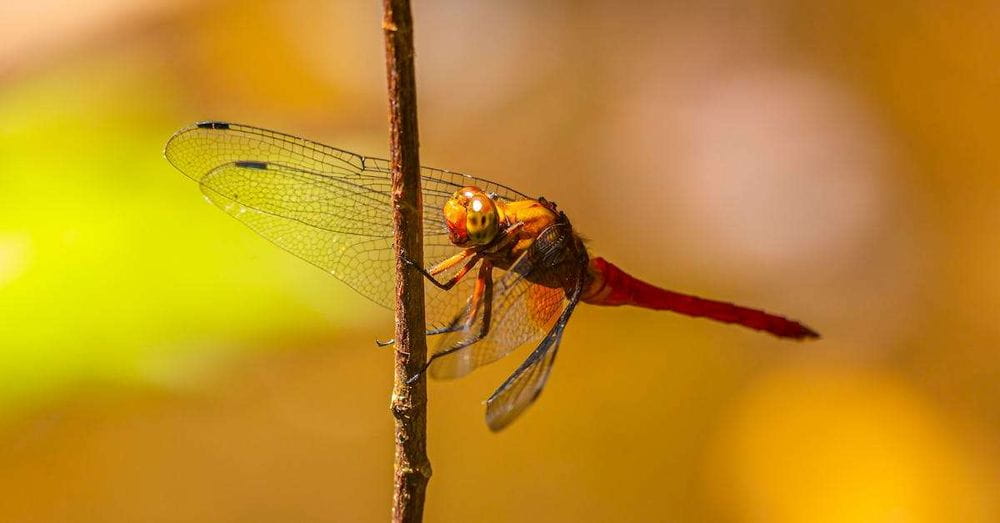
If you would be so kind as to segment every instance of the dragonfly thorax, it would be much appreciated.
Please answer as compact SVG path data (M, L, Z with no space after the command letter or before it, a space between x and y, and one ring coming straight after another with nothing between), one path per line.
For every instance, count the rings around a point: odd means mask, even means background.
M449 240L457 246L480 245L487 245L495 239L498 233L501 219L499 208L489 195L477 187L473 186L467 186L456 191L444 206L443 211L449 232Z

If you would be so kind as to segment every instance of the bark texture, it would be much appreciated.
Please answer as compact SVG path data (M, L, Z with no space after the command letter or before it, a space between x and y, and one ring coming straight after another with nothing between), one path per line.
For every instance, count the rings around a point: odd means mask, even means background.
M419 522L422 518L426 488L431 475L431 467L426 452L426 380L423 376L411 385L407 384L408 378L421 370L426 358L423 276L416 269L402 262L404 256L423 266L422 217L412 19L408 0L384 0L383 28L385 40L388 87L393 205L393 219L395 230L396 279L395 354L394 384L390 408L395 419L394 491L392 515L393 522Z

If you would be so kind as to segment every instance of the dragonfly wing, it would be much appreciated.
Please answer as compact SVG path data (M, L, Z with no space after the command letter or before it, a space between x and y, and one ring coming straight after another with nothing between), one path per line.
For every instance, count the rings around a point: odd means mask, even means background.
M486 401L486 421L491 430L498 431L506 427L537 399L543 388L551 371L566 325L582 293L583 283L582 277L558 320L542 341L525 360Z
M435 351L434 359L429 368L430 376L439 379L449 379L464 376L473 370L503 357L522 345L538 340L552 324L565 305L565 293L560 289L553 289L525 281L523 285L504 295L494 298L494 309L487 334L482 339L476 340L483 327L483 311L479 310L472 324L465 324L469 307L464 307L447 326L458 328L442 335Z
M394 282L391 276L393 260L391 224L379 223L383 219L375 208L359 205L347 206L342 203L343 193L334 183L315 184L311 173L275 164L263 164L259 167L246 167L239 164L228 164L214 169L201 178L201 188L206 198L222 210L278 246L333 275L361 294L382 305L391 306ZM344 219L348 211L354 211L358 217L367 214L371 222ZM379 225L383 234L376 234L375 225ZM287 198L288 193L295 193L294 199Z
M179 131L168 141L164 155L178 170L199 183L210 201L280 247L334 275L371 300L389 308L393 306L394 268L390 166L386 160L366 157L282 133L238 124L206 122ZM473 184L506 200L525 199L524 195L497 183L458 173L430 168L421 168L425 264L429 266L453 254L456 248L448 241L442 206L458 188ZM447 322L464 306L469 285L461 285L447 293L428 285L428 318L431 324Z
M469 340L481 333L483 317L481 313L468 327L441 335L429 369L430 376L437 378L457 378L467 374L476 368L499 359L526 343L537 341L551 328L568 302L563 287L548 287L535 281L558 281L575 276L555 274L576 266L564 263L574 240L570 225L557 223L542 232L532 245L510 268L497 278L494 287L493 311L488 333L484 338L466 346ZM451 325L462 326L468 309L463 308L452 320Z

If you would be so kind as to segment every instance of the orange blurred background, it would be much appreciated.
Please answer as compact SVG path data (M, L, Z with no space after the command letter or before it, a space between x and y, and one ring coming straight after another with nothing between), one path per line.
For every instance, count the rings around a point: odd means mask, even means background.
M784 312L823 332L819 343L790 343L742 329L643 310L581 307L571 322L547 390L522 419L500 434L489 433L482 420L483 400L517 364L523 352L463 379L430 385L429 450L434 469L426 509L428 521L544 521L915 522L1000 520L1000 330L993 315L1000 310L1000 211L999 9L995 2L713 2L473 2L437 0L414 5L422 163L472 173L557 201L598 254L647 279L670 288ZM0 520L41 522L280 521L384 521L389 515L392 452L391 355L372 343L391 332L391 315L215 210L160 155L170 133L196 120L223 119L281 130L366 154L384 156L388 144L380 2L101 0L87 3L14 0L0 8Z

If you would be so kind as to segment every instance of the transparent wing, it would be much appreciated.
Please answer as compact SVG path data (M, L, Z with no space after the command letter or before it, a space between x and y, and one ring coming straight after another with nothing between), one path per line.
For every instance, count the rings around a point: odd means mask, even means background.
M533 351L525 361L490 397L486 403L486 422L490 429L495 432L503 429L513 421L531 404L535 401L540 394L551 371L561 338L562 328L550 344L547 337L545 342Z
M585 279L581 277L558 319L541 342L524 361L486 401L486 422L492 431L502 430L514 420L538 398L549 376L564 331L570 317L581 296Z
M278 132L237 124L207 121L179 131L166 143L165 156L177 169L200 184L203 193L215 205L287 251L336 276L364 296L390 309L393 303L394 269L390 168L387 160L366 157ZM441 207L455 190L473 184L503 200L512 201L528 198L519 192L487 180L438 169L421 168L422 184L425 265L429 267L457 251L449 241ZM446 292L427 285L428 319L432 325L449 321L464 304L471 287L467 281Z
M479 367L500 359L522 345L536 341L550 328L566 303L564 291L532 283L523 278L507 292L494 298L494 309L487 334L483 339L475 340L484 325L482 308L472 323L465 328L442 335L435 351L436 357L429 367L430 376L439 379L446 379L462 377ZM463 326L469 308L465 306L453 320L452 325ZM462 346L471 341L470 345Z
M496 278L492 311L488 332L482 339L476 340L483 328L483 308L479 308L479 314L468 327L440 335L429 369L430 376L437 378L457 378L467 374L476 368L500 359L522 345L538 340L550 330L567 305L566 288L572 289L583 269L578 260L573 258L575 239L568 223L557 223L543 231L525 253L506 271ZM464 325L468 311L466 306L452 320L451 325Z

